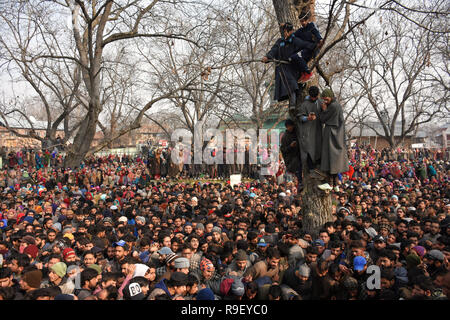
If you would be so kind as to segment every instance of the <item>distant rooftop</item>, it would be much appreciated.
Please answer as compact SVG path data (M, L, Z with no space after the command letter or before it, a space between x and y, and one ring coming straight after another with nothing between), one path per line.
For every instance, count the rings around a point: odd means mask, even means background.
M384 131L381 122L368 122L362 124L362 129L360 125L355 127L351 130L350 134L354 137L362 136L363 137L373 137L377 136L377 132L384 135ZM414 132L407 134L407 136L413 136L417 138L424 138L428 136L424 131L418 130L415 135ZM401 122L397 122L394 131L394 136L401 136Z

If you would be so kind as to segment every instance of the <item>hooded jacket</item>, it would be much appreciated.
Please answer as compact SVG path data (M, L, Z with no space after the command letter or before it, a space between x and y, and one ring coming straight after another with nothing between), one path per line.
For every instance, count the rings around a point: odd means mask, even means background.
M166 279L162 279L161 281L156 284L153 290L150 294L148 298L150 300L154 300L155 297L161 294L167 294L170 298L171 299L173 298L168 289L166 283Z
M139 277L144 277L146 273L149 269L149 267L143 264L137 264L135 265L136 267L132 278Z

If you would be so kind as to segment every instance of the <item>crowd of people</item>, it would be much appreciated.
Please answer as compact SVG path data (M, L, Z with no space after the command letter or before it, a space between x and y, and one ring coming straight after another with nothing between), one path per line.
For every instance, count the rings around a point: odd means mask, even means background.
M76 168L64 166L64 156L57 146L51 150L0 150L2 169L0 173L0 300L383 300L447 300L450 296L450 190L449 186L450 166L447 151L415 150L406 148L377 150L371 146L346 145L343 111L330 88L309 87L308 96L299 104L300 92L313 74L307 65L324 43L308 12L300 17L301 26L297 31L288 21L280 26L283 35L261 61L266 63L277 61L275 81L275 101L289 100L290 120L285 121L287 129L281 139L279 160L269 163L271 170L264 171L271 150L264 146L259 147L257 164L250 164L250 145L223 150L224 164L188 164L187 158L178 165L172 161L173 148L145 148L137 155L89 156ZM303 223L307 198L302 191L306 177L319 182L314 190L330 196L332 205L330 219L314 232L306 232ZM232 164L225 161L238 151L244 152L245 164ZM238 172L246 179L234 185L227 179ZM219 150L210 147L211 157ZM189 156L181 151L178 156Z
M36 154L6 153L0 178L0 299L10 300L244 300L349 300L448 299L450 284L449 264L450 244L449 162L445 154L428 150L392 149L377 150L369 146L348 149L349 170L339 175L338 191L331 190L333 220L324 224L317 234L308 234L302 230L303 199L299 191L297 179L278 179L285 174L250 179L231 187L226 178L219 182L198 181L190 183L155 171L155 159L163 150L132 156L90 157L78 168L69 169L62 166L63 160L32 161ZM367 268L372 265L380 266L381 287L369 289Z

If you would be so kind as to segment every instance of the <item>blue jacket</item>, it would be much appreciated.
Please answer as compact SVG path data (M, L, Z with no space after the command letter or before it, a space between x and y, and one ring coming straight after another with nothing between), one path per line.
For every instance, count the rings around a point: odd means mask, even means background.
M274 100L281 101L287 99L299 89L297 81L300 75L300 71L292 64L281 64L276 66L275 71L275 87ZM314 43L307 42L293 35L292 35L287 39L279 38L271 49L266 55L270 59L282 60L287 61L294 58L297 53L304 49L308 49L312 51L315 47Z
M166 279L162 279L161 281L156 284L154 288L159 288L166 292L168 296L172 299L173 298L169 291L165 282Z
M300 28L294 33L296 37L301 39L302 40L315 43L316 43L323 39L316 25L312 22L311 22L306 25L306 27L302 27Z

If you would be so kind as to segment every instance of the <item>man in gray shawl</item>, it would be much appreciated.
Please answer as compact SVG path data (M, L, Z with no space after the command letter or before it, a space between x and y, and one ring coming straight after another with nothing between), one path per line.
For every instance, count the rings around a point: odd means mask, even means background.
M345 132L343 112L342 106L337 102L331 89L328 88L323 90L321 97L323 101L319 115L320 121L325 125L323 130L322 139L321 165L320 167L321 171L325 172L331 176L330 182L334 185L335 191L339 192L338 183L338 174L344 172L348 171L349 166L348 162L347 149L345 141ZM323 190L331 190L333 187L326 183L318 186Z
M308 173L319 165L320 165L322 142L322 124L318 118L321 108L320 109L321 102L319 98L320 89L316 86L311 86L308 91L309 94L300 106L296 115L298 132L298 139L300 142L300 150L303 172Z

